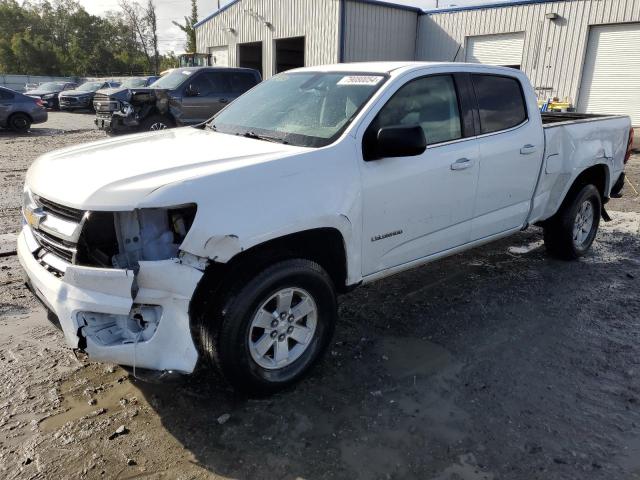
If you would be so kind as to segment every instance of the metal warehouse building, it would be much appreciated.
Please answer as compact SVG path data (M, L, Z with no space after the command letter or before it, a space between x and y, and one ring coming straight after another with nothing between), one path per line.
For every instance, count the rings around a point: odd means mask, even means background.
M581 112L620 113L630 115L634 125L640 125L640 0L537 0L424 12L418 9L369 0L236 0L196 25L198 52L209 53L218 65L257 67L265 78L290 68L330 63L375 60L422 60L476 62L520 68L529 76L541 100L551 97L567 99Z

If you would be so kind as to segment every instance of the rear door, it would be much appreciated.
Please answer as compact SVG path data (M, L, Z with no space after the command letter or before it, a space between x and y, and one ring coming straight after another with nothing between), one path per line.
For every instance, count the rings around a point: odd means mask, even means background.
M471 79L477 103L480 132L478 139L480 162L475 208L471 231L471 241L476 240L523 226L530 209L530 204L540 171L544 147L544 139L540 116L533 103L527 101L522 84L518 78L506 75L488 74L471 74Z
M231 89L228 99L230 102L236 98L252 88L259 82L257 75L251 72L236 71L228 73L229 82Z

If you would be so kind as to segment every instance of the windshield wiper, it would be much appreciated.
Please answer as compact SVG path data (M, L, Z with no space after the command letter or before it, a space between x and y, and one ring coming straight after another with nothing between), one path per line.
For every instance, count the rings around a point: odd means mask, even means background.
M268 141L274 143L288 144L288 142L280 138L274 137L258 134L252 131L248 131L241 134L240 133L236 134L248 138L261 140Z

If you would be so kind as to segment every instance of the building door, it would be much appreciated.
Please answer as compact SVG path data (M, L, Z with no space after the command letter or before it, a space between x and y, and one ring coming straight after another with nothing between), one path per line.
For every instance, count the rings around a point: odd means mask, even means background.
M211 57L211 66L216 66L225 67L229 66L228 46L226 44L225 46L209 47L209 53Z
M480 63L499 66L505 66L520 69L522 62L524 42L524 32L475 36L467 36L466 47L466 61L472 63Z
M264 77L263 72L263 63L262 42L253 42L249 43L239 44L238 49L239 67L255 69Z
M604 113L630 115L633 126L640 126L640 24L634 23L591 27L587 49L578 103L579 112L596 113Z
M275 73L280 73L291 69L303 67L305 66L305 37L297 37L293 38L275 39L275 56L276 64Z

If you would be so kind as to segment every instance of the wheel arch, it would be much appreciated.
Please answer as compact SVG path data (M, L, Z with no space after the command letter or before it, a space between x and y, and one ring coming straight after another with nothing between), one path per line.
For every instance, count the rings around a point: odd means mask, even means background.
M189 312L192 335L199 346L200 324L208 320L203 317L205 311L222 306L221 303L229 292L239 284L247 281L253 276L276 262L294 258L303 258L316 262L325 269L331 278L337 291L344 292L349 290L347 283L347 247L342 233L336 227L322 227L302 231L274 238L237 253L226 263L211 261L208 266L193 295L189 305Z
M581 190L585 185L592 184L597 188L600 194L603 206L608 201L610 180L609 166L603 163L599 163L591 166L582 171L574 180L567 189L554 215L561 211L577 192Z

